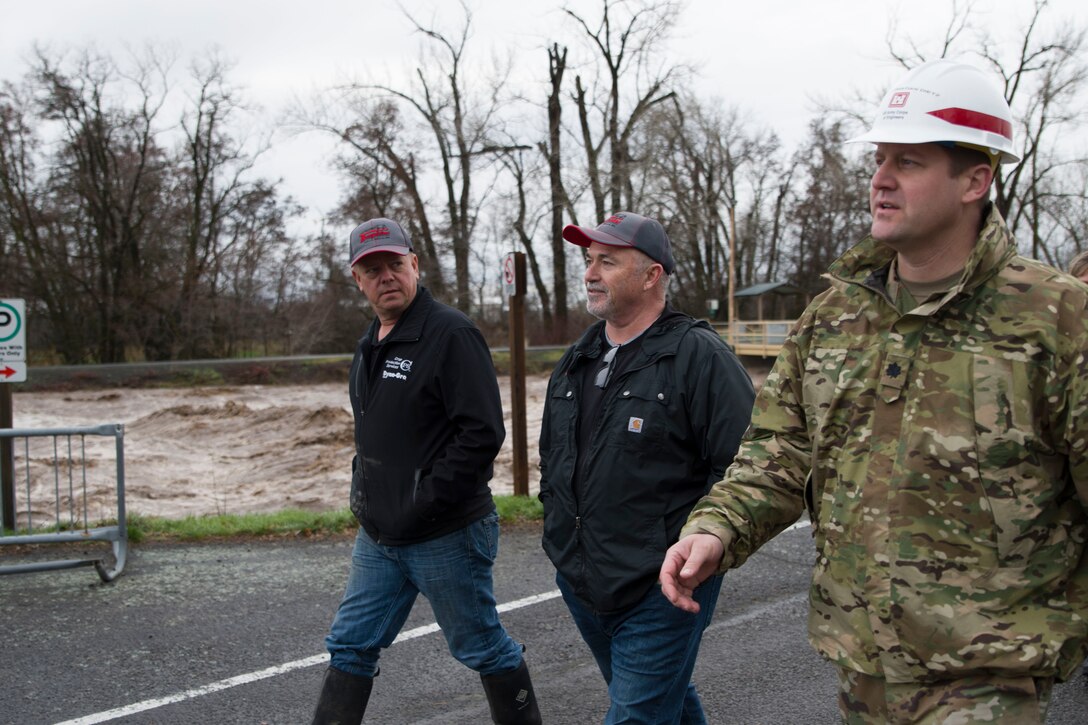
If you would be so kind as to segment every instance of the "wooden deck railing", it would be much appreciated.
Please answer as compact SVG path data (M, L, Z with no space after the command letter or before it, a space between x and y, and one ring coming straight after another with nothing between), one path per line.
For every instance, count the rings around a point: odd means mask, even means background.
M769 357L776 357L782 346L789 331L794 325L795 320L777 320L747 321L741 320L732 325L728 323L715 323L714 327L730 345L738 355Z

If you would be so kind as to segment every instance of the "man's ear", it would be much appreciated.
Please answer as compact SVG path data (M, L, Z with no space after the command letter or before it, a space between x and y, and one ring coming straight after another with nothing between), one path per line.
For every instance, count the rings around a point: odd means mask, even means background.
M990 189L994 176L994 170L989 164L977 164L964 171L967 182L962 199L963 203L969 204L988 197Z
M663 266L656 262L648 266L645 274L644 289L648 290L656 286L658 282L664 273Z

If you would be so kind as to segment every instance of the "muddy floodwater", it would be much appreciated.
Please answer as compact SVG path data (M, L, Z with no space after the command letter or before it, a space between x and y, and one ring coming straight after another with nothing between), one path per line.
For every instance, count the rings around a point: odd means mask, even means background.
M353 448L352 419L345 386L336 382L297 386L255 386L14 393L14 427L35 429L124 423L124 457L127 512L167 517L193 515L268 512L289 508L331 510L347 506ZM75 439L75 473L62 469L58 483L63 498L70 482L77 493L87 487L91 519L110 517L113 506L113 439ZM28 477L35 517L46 516L58 487L51 440L39 440L29 451L31 475L27 475L21 442L17 448L16 495L24 501ZM535 376L527 380L526 409L530 492L535 495L539 488L537 443L547 377ZM510 380L499 378L508 435L496 463L491 488L496 495L513 493Z

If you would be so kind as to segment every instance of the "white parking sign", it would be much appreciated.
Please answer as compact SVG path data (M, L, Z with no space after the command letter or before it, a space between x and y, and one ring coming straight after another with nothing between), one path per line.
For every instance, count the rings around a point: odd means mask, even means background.
M0 299L0 362L25 362L26 358L25 333L25 303L23 299Z

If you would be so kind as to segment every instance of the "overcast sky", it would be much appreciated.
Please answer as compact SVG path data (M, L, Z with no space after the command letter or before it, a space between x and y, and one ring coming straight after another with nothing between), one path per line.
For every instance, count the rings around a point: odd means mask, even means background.
M272 119L290 99L358 73L395 73L409 66L421 45L397 4L388 0L183 0L179 2L137 0L0 0L0 80L15 80L26 70L30 47L36 41L56 49L93 43L99 50L122 53L125 45L153 44L173 47L184 60L216 45L236 64L230 76ZM674 60L690 63L699 70L698 90L709 98L719 98L751 115L752 122L774 128L790 148L799 143L812 116L814 98L841 99L856 90L867 92L875 103L900 72L888 59L886 37L895 22L900 38L912 37L924 53L936 55L954 0L688 0L672 42ZM561 0L468 0L474 10L476 31L470 51L484 59L490 47L516 50L517 74L539 83L546 71L544 47L554 41L573 46L580 39L558 11ZM338 199L337 179L327 168L327 145L312 137L278 137L275 149L262 160L262 174L284 178L284 188L317 215L334 207ZM976 0L977 24L1014 48L1019 28L1030 16L1033 0ZM452 0L403 0L402 6L425 21L435 17L438 26L458 28L459 5ZM1083 27L1088 20L1083 0L1052 0L1045 27L1071 19ZM600 0L574 0L568 4L590 16Z

